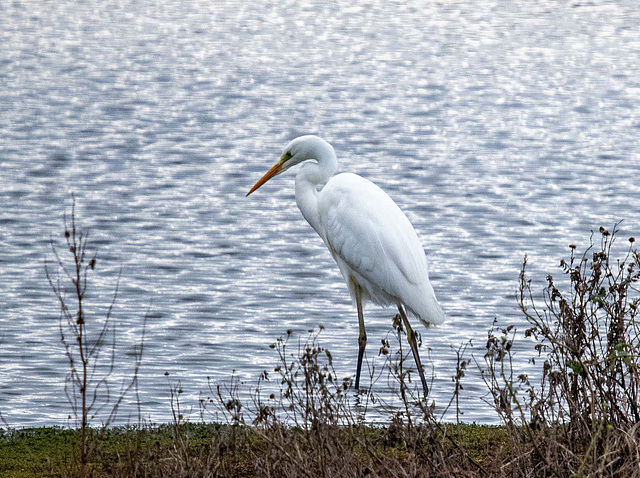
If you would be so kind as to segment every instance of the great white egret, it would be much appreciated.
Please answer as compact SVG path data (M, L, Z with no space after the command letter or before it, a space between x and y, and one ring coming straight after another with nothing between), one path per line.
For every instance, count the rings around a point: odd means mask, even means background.
M360 373L367 339L363 313L363 301L369 300L381 305L396 305L404 323L409 343L414 356L426 397L428 389L418 352L416 336L407 318L404 307L412 313L427 327L431 324L441 324L445 318L429 280L427 260L420 241L412 225L403 212L383 190L368 180L351 173L334 174L337 168L337 158L333 147L319 136L307 135L292 140L285 149L279 161L252 187L247 196L273 177L300 163L305 162L298 171L295 182L295 196L297 204L304 217L323 240L336 262L356 303L359 322L359 351L355 387L359 389Z

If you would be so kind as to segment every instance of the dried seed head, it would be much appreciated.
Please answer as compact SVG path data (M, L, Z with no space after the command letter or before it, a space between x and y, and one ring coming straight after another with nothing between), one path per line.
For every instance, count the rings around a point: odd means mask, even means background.
M629 240L630 243L634 243L635 242L635 238L634 237L630 237Z
M606 229L602 226L600 226L599 230L602 234L605 230Z
M570 244L569 246L571 249L575 249L577 248L576 244L572 244L574 243Z

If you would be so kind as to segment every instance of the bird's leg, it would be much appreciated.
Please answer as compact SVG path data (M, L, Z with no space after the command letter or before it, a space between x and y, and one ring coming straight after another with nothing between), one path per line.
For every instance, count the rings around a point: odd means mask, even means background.
M407 334L407 338L410 346L413 353L417 368L419 373L423 388L425 399L428 395L428 388L423 369L419 355L418 350L416 339L416 333L411 327L404 310L402 306L398 304L398 308L404 324Z
M356 376L355 389L359 390L359 385L361 369L364 353L366 346L367 338L365 328L363 312L361 292L360 286L358 284L354 283L356 301L359 324L359 337L358 341L359 345L359 352L357 364L357 371Z

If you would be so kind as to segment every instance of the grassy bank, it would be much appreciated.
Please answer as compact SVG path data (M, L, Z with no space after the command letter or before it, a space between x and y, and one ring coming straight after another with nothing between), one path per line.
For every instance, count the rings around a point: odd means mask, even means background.
M310 449L303 430L292 428L282 434L248 427L214 424L189 424L177 428L172 425L141 429L114 428L104 432L92 429L90 433L94 446L84 470L80 465L76 451L82 438L80 431L56 428L36 428L4 433L0 441L0 476L18 478L41 476L233 476L266 476L266 470L281 472L283 476L323 476L322 470L311 468L301 470L296 464L315 462L317 457L307 456L323 454L316 449ZM446 454L448 465L442 472L456 470L473 474L478 471L443 434L417 428L412 431L390 427L361 427L356 430L341 428L332 429L335 440L345 445L328 452L326 459L335 462L325 470L341 471L340 476L397 476L404 470L412 475L439 474L432 466L433 457L427 456L435 450ZM442 429L478 463L490 472L496 465L511 460L509 436L505 427L470 425L448 425ZM277 448L290 440L295 444L286 450Z

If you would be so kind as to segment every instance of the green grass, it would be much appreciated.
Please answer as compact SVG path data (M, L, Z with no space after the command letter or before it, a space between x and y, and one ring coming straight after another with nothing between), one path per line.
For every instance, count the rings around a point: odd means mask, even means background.
M216 424L200 424L188 423L182 425L179 431L172 425L143 428L111 428L102 433L92 429L90 440L93 446L89 455L90 461L84 471L79 465L78 447L80 439L80 431L58 428L37 428L0 432L0 476L10 478L21 478L41 476L126 476L136 468L151 476L162 476L157 467L164 466L162 474L168 469L182 470L188 461L199 463L204 470L207 457L213 456L222 461L227 475L244 476L253 476L255 472L253 459L264 454L267 448L265 437L250 428ZM497 454L505 454L509 448L508 433L504 427L462 424L446 426L447 433L472 457L480 464L494 462ZM353 449L354 454L372 453L382 462L393 460L405 461L411 459L411 453L403 439L388 440L389 429L383 427L366 427L363 432L370 449ZM217 454L211 455L213 443L217 448Z
M505 426L476 425L475 424L462 424L458 425L448 425L447 430L451 437L476 461L481 464L489 463L498 458L503 458L507 457L511 450L511 444L508 431ZM497 452L500 456L496 457Z
M7 477L28 477L46 475L52 470L60 470L69 466L76 461L75 452L79 438L79 432L72 430L66 430L58 428L34 428L8 432L3 431L0 436L0 476Z

